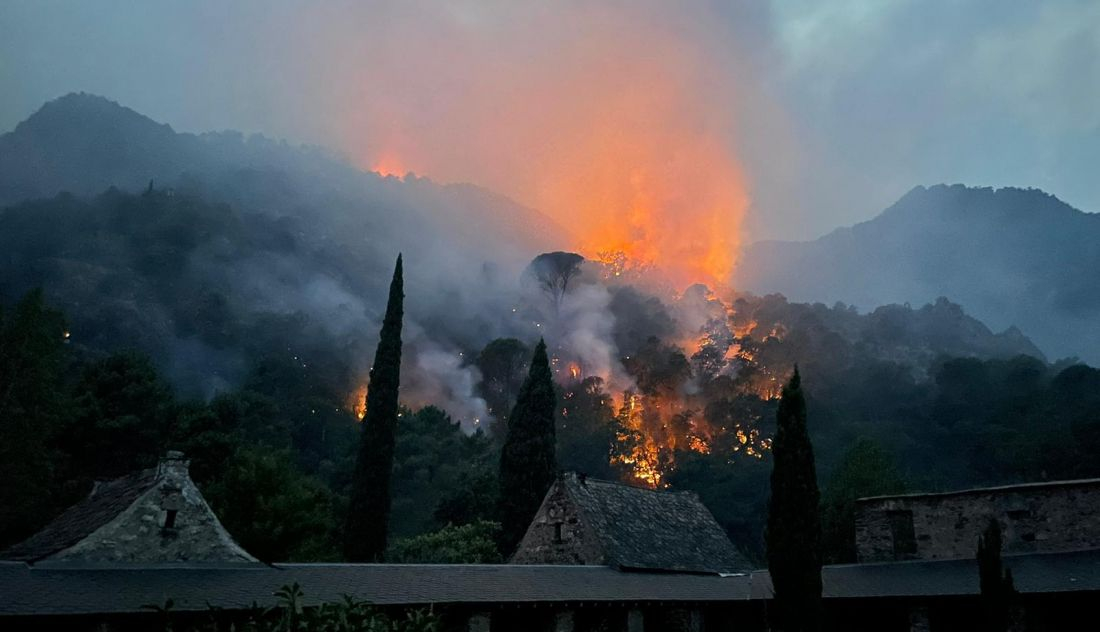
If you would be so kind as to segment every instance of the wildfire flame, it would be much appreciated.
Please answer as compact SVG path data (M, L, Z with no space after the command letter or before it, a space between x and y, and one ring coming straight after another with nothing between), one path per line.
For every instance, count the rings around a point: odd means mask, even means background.
M511 13L498 33L488 21L437 22L430 46L409 46L400 65L372 65L354 77L358 96L343 132L361 166L384 175L401 175L410 164L439 182L474 182L505 194L551 217L572 236L572 241L554 247L573 250L600 264L605 277L618 282L650 279L679 291L694 283L726 288L734 270L750 196L735 145L738 137L731 111L741 102L736 59L724 59L717 68L710 44L725 34L677 21L677 11L622 10L602 3L581 3L571 9L568 29L548 32L543 7ZM643 483L661 486L675 450L716 451L714 437L694 421L673 431L669 421L690 412L682 394L624 395L619 413L621 462ZM752 362L753 349L735 341L749 334L732 323L733 341L721 343L718 359L731 367ZM565 357L553 367L557 380L579 380L591 367L570 364L578 359ZM774 377L760 371L750 387L770 399L776 391ZM383 52L413 41L398 30L391 38L377 42ZM691 332L695 339L679 341L685 357L691 358L704 344ZM500 55L509 46L519 46L523 54ZM427 51L448 50L452 55L422 54ZM747 433L745 445L760 446Z
M624 466L634 480L650 487L665 487L667 475L676 465L678 450L712 455L717 444L725 454L760 459L771 449L772 439L760 431L758 415L749 411L730 409L732 418L708 419L704 414L709 400L697 396L689 388L653 394L624 393L618 411L617 445L611 457L611 463ZM787 332L779 325L761 325L750 313L739 313L727 303L708 293L707 299L721 308L720 317L707 322L699 336L685 338L677 344L686 358L703 358L695 365L693 379L702 374L723 375L735 380L736 393L753 396L763 402L775 400L780 396L783 377L758 361L757 354L765 345L778 344Z
M679 23L675 10L623 10L613 4L584 3L571 9L568 28L549 31L544 8L517 9L498 31L479 21L439 22L430 46L415 46L415 38L396 35L379 46L402 46L403 64L365 66L354 78L357 99L341 129L349 154L358 156L360 166L385 175L401 176L410 164L439 182L474 182L507 195L549 216L576 238L568 246L593 260L620 259L617 274L632 266L657 270L675 286L703 282L713 287L728 283L742 235L742 219L749 205L749 194L737 148L736 109L742 94L735 82L740 61L726 58L719 67L704 42L725 37L708 26ZM500 55L515 46L520 54ZM448 49L449 55L423 53Z
M367 408L366 399L368 391L368 386L364 384L355 389L349 397L347 405L349 412L351 412L360 420L364 419Z
M368 170L376 173L384 177L393 177L399 179L403 179L409 172L404 163L396 153L387 151L372 160L369 164Z
M612 462L628 466L635 478L651 487L658 487L662 485L663 471L660 465L660 448L654 436L646 431L643 417L644 407L641 396L634 393L628 393L619 416L621 426L616 438L620 446L625 446L626 450L612 455Z

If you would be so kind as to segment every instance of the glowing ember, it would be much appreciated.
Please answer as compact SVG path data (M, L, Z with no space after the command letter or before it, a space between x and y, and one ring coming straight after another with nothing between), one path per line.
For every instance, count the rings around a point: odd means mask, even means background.
M689 449L702 454L710 454L711 449L708 443L700 437L693 436L689 438Z
M349 411L351 412L360 420L364 419L366 412L366 399L368 390L368 386L365 384L356 389L349 397L347 405Z

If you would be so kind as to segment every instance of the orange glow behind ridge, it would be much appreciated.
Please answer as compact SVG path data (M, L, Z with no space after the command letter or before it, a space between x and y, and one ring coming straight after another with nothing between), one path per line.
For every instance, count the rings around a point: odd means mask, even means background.
M663 2L643 0L624 4L571 2L563 22L560 3L503 3L488 9L477 3L444 10L411 0L421 11L386 13L386 29L361 43L338 78L356 86L339 125L345 148L361 168L399 178L411 171L442 183L467 181L500 192L549 216L570 235L570 243L553 244L553 249L571 250L604 264L607 275L653 280L677 292L696 282L717 290L729 286L751 197L737 151L738 63L721 43L727 35ZM684 435L665 429L672 416L680 413L683 396L658 398L624 393L617 405L622 431L619 442L630 448L614 458L648 486L661 487L671 452L679 446L705 454L713 448L706 427L697 419ZM558 378L580 379L588 373L574 358L564 358ZM747 432L737 438L747 454L758 455L761 441ZM697 336L681 342L688 358L697 348ZM370 63L380 59L401 60L395 64Z
M394 153L385 153L374 161L367 170L375 172L384 177L395 177L402 180L409 171L403 164L401 160Z
M702 281L713 287L727 283L733 268L749 197L733 138L733 63L712 59L703 42L712 36L663 12L626 11L584 3L572 7L570 28L549 33L539 29L549 8L525 8L514 15L477 17L507 21L507 29L498 23L439 22L420 44L430 52L415 52L400 28L365 54L380 58L403 58L403 63L395 68L373 66L361 79L361 101L349 116L360 167L384 174L401 176L409 169L441 182L473 182L501 192L548 215L575 237L573 243L558 245L597 260L617 257L631 268L644 268L679 287Z

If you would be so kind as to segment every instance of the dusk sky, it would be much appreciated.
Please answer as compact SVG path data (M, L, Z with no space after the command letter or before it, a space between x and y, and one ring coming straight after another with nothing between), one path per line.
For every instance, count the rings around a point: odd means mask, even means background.
M7 132L46 101L76 90L104 95L183 132L234 129L332 147L362 167L413 171L441 181L470 181L495 189L557 217L577 219L599 205L615 204L618 181L645 181L646 196L667 201L666 189L678 191L668 206L728 205L741 241L769 238L813 238L837 226L868 219L915 185L944 182L1041 188L1088 212L1100 209L1100 3L1091 0L934 2L924 0L727 2L473 2L281 2L4 2L0 7L0 129Z

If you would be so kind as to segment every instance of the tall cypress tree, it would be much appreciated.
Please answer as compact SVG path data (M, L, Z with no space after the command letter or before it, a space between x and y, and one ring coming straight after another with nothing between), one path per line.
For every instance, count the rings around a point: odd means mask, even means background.
M387 307L372 368L370 372L365 416L362 423L360 445L356 462L344 538L344 558L350 562L379 562L386 550L388 521L391 504L390 489L398 412L398 398L402 342L403 292L402 258L399 254L391 283Z
M821 629L821 527L819 511L819 492L816 479L814 456L807 428L805 402L797 365L790 380L783 389L777 415L777 429L772 449L773 467L766 537L768 563L779 613L787 632L802 632Z
M980 601L982 609L982 629L987 632L1004 632L1010 627L1012 603L1015 595L1014 581L1010 570L1003 568L1001 555L1002 535L999 523L994 517L978 542L977 560L979 567L980 591Z
M499 484L500 493L498 512L502 527L500 543L502 552L509 555L521 539L555 478L557 471L555 448L555 420L556 397L544 340L540 340L535 350L529 371L508 421L508 430L501 454Z

